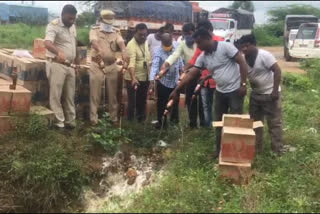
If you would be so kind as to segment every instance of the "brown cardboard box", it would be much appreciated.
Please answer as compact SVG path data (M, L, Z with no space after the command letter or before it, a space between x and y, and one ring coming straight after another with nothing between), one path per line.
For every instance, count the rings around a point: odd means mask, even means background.
M33 49L33 57L41 59L46 59L45 53L46 55L46 49L44 43L44 39L38 38L34 40Z
M254 128L260 127L264 126L261 121L253 122L249 115L241 115L223 114L223 121L219 122L214 122L213 125L215 127L223 127L222 131L221 144L221 161L225 162L244 163L250 163L254 160L255 154L255 135Z
M9 88L8 84L7 86L0 86L0 116L4 116L8 115L9 111L10 111L11 103L12 93L8 91L3 89L4 87Z
M236 184L248 184L252 176L251 163L239 163L223 162L221 159L221 154L220 152L219 161L219 169L220 175L222 178L226 178L229 179Z
M9 89L9 85L2 85L4 86L0 86L0 115L5 115L19 113L29 113L30 108L31 104L31 92L21 86L17 85L16 90L13 90Z

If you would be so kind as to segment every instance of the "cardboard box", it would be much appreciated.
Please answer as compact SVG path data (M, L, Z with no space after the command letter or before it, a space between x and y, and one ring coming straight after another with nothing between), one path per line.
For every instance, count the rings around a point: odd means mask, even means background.
M5 85L0 87L0 115L4 115L20 113L29 113L30 108L31 104L31 92L21 86L17 85L16 90L10 90L9 85Z
M33 57L41 59L46 59L46 49L44 43L44 39L43 39L38 38L34 40L33 51Z
M249 115L241 115L223 114L223 121L213 122L213 127L222 127L221 148L221 161L225 162L244 163L250 163L254 160L255 154L255 135L254 128L262 127L263 125L261 121L257 121L255 122L251 119Z
M239 163L223 162L221 159L221 154L220 152L219 161L219 167L220 177L230 179L233 183L238 184L248 184L252 176L251 163Z
M7 90L4 90L4 87L9 88L9 85L5 85L7 86L0 86L0 116L5 116L9 114L10 109L11 105L12 93Z

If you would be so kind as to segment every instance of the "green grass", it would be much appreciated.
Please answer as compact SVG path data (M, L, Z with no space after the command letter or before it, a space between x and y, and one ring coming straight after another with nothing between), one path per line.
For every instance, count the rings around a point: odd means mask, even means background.
M268 27L268 25L262 25L264 26L259 26L255 27L254 31L253 31L256 37L257 42L258 46L282 46L283 42L283 36L278 37L274 34L276 34L276 32L274 32L272 28Z
M32 50L33 46L33 43L34 39L39 38L44 38L45 34L46 26L31 25L21 24L23 23L20 23L16 24L0 25L0 48L19 49L27 49ZM87 28L81 27L83 28L77 28L78 37L78 41L79 40L86 45L88 45L89 37L89 29Z
M213 152L214 142L214 131L198 130L186 133L184 137L185 141L176 148L173 156L168 165L168 172L157 185L146 188L141 194L133 195L133 202L127 207L118 203L117 209L113 210L106 209L109 205L107 201L103 212L161 212L165 213L174 212L281 212L319 212L320 208L320 158L319 134L311 132L310 127L318 131L320 127L319 95L320 87L309 76L285 74L282 96L283 101L284 135L284 144L293 146L298 149L294 152L289 152L278 159L271 151L269 137L267 131L265 132L266 146L264 153L257 156L253 166L255 175L247 186L237 186L219 178L219 173L216 166L217 162L210 160L209 155Z

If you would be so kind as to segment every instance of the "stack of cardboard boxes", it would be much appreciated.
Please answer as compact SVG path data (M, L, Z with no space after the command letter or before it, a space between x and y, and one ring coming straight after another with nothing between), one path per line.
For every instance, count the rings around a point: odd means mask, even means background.
M213 122L213 127L222 127L221 148L219 159L219 164L220 176L231 179L235 183L240 184L249 183L252 174L251 165L255 156L255 134L254 129L263 126L262 122L258 121L254 122L249 115L245 115L223 114L223 121Z

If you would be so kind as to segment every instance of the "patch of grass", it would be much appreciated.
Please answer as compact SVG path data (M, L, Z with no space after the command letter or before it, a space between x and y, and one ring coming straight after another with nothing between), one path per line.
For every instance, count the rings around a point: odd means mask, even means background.
M253 167L255 174L250 183L244 186L233 185L224 180L219 179L219 172L216 165L217 161L213 161L208 157L214 151L214 131L196 130L186 133L184 143L177 147L172 158L169 163L168 170L166 174L157 185L146 188L141 194L133 195L134 201L127 207L119 207L114 210L102 210L106 212L162 212L166 213L173 212L261 212L317 212L320 208L320 201L319 158L320 154L319 133L320 128L318 120L320 116L318 91L320 87L311 80L309 76L285 74L282 92L284 128L284 144L296 147L297 151L285 153L282 157L277 157L271 152L270 139L268 135L267 127L265 127L265 150L263 154L257 155Z
M33 48L33 43L34 39L39 38L44 38L45 36L46 26L32 25L28 25L21 23L17 23L19 24L14 24L0 25L0 48L21 49L25 49L32 50ZM77 28L78 40L85 44L83 45L88 45L89 43L89 30L88 28L80 27L82 28Z
M20 130L9 134L0 138L0 154L2 158L0 160L0 193L0 202L2 202L11 195L12 203L6 202L0 206L0 211L3 212L13 211L18 212L51 212L58 211L68 206L71 202L79 197L83 186L88 184L88 178L90 174L87 168L88 152L88 143L83 137L77 136L79 133L68 136L71 133L65 132L58 132L44 128L38 116L32 115L18 122L17 126Z

